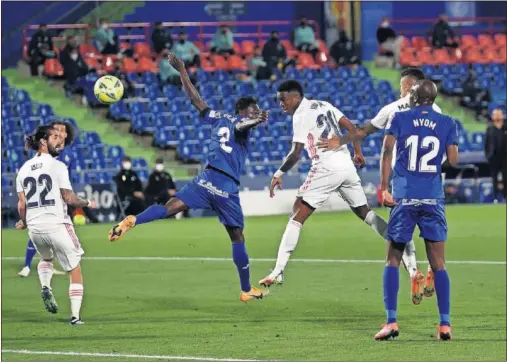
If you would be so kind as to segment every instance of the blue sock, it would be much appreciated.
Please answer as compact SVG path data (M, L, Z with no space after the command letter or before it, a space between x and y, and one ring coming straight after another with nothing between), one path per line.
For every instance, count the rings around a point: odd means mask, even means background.
M34 245L31 240L29 240L27 246L25 256L25 267L31 268L31 264L36 253L36 249L35 249Z
M148 208L144 211L136 216L136 225L138 225L150 222L155 220L160 219L167 217L167 210L165 206L157 205L153 205Z
M241 286L242 291L248 292L251 288L250 281L249 258L245 246L245 242L232 242L232 252L233 260L237 268L240 280Z
M435 289L437 297L438 308L440 315L440 325L450 326L450 321L449 317L450 313L450 280L447 272L444 268L444 270L435 271L434 273Z
M397 305L397 301L399 286L399 268L390 266L386 266L384 270L383 278L384 298L384 302L387 318L387 323L392 323L396 322Z

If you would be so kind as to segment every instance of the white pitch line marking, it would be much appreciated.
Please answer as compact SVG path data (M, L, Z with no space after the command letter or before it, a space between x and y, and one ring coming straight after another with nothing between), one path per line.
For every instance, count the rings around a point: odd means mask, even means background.
M2 353L24 354L31 355L50 355L73 356L96 357L128 358L151 359L178 360L208 361L227 362L249 362L260 361L262 360L246 359L218 358L206 357L175 356L167 355L143 355L131 354L109 353L74 352L54 351L42 351L20 350L1 349Z
M191 261L232 262L232 258L204 257L137 257L105 256L98 256L86 257L86 256L82 259L92 261ZM385 263L385 260L353 259L323 259L301 258L290 259L291 262L314 263ZM506 265L507 261L455 260L447 260L447 264L491 265ZM250 261L255 262L273 262L277 259L267 258L251 258ZM24 260L24 257L3 256L1 260ZM427 260L421 260L417 263L427 263Z

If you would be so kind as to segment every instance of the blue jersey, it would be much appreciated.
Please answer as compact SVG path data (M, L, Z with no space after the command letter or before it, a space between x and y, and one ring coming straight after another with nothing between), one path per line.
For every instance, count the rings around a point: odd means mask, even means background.
M208 165L225 173L239 183L241 173L243 169L248 152L248 139L249 131L240 132L235 129L235 125L240 119L235 116L208 109L203 112L203 120L212 126L211 137L211 143L209 147L209 152L207 158Z
M396 159L393 174L393 197L404 199L444 199L441 171L441 165L448 145L458 144L456 123L451 117L435 112L431 106L417 106L405 112L397 112L386 128L386 134L392 134L396 139Z
M71 175L71 173L70 175L71 169L71 162L72 158L71 157L71 153L70 148L66 147L58 156L57 159L62 162L67 166L69 173L69 179Z

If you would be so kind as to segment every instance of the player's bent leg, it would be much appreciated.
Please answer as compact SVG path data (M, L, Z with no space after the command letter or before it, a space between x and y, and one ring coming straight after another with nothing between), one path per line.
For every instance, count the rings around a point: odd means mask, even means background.
M75 268L69 271L70 284L69 287L69 295L71 310L70 325L80 325L85 323L81 318L80 313L84 291L82 275L80 264L78 264Z
M426 239L425 240L426 249L428 260L434 273L435 287L440 318L439 329L437 335L437 339L442 340L451 340L452 338L450 320L450 280L446 269L445 268L445 241L434 241Z
M119 239L127 232L136 226L142 224L169 217L188 209L187 205L181 200L173 196L164 206L158 205L153 205L149 207L144 211L136 216L132 215L128 216L110 230L109 235L109 241L115 241Z
M260 280L259 284L266 287L270 287L272 285L279 285L283 284L283 273L291 255L297 245L301 229L304 223L313 212L315 208L306 202L300 197L298 197L295 202L293 207L293 211L285 230L279 247L276 265L272 272L266 277Z
M240 301L245 303L256 299L261 299L268 294L268 291L257 288L251 285L250 280L250 269L249 258L246 249L244 237L242 228L224 225L230 237L232 244L232 257L237 269L240 280L241 289L240 296Z
M397 337L399 334L399 329L397 323L397 300L399 288L399 265L400 265L403 252L406 243L400 243L392 241L387 241L387 250L386 265L384 269L383 279L384 303L387 319L386 323L383 327L374 337L375 340L386 340Z
M39 278L41 285L41 296L46 310L50 313L54 314L58 312L58 306L52 292L51 285L51 281L53 274L53 265L52 260L47 260L41 259L38 264L37 269Z

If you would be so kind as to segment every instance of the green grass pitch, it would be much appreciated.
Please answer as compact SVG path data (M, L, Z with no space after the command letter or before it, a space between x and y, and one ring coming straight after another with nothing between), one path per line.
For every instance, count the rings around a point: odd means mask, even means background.
M496 261L501 263L448 263L452 290L451 309L454 340L446 343L434 341L438 317L435 297L425 300L417 307L410 302L408 274L400 271L399 320L400 338L387 342L375 342L372 338L384 321L382 286L383 263L357 260L382 260L385 252L384 242L350 212L316 214L305 224L298 248L292 257L300 259L336 259L342 262L298 261L288 265L284 287L273 288L266 299L246 304L239 303L239 281L232 261L202 260L136 260L135 257L202 257L229 258L231 254L227 233L215 218L160 221L138 227L116 243L107 242L108 225L79 227L77 231L88 257L132 257L124 260L85 259L82 263L85 283L85 294L82 315L86 325L68 326L68 281L66 277L53 277L53 287L61 312L53 316L44 311L36 272L23 280L16 275L23 261L10 258L23 256L27 238L26 231L2 230L2 350L19 350L100 354L117 353L113 360L130 360L125 355L170 356L276 360L506 360L506 234L505 206L448 206L449 237L447 255L449 261ZM287 220L286 216L247 218L245 231L251 262L252 281L256 282L268 273L273 263L254 258L274 258ZM1 360L112 360L104 356L19 354L5 351ZM417 238L418 260L425 259L423 242ZM387 217L385 209L380 214Z

